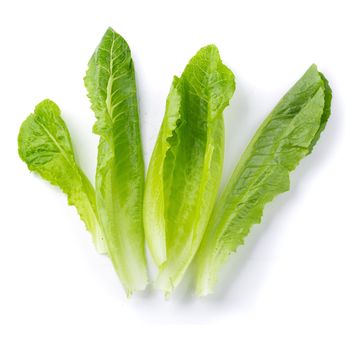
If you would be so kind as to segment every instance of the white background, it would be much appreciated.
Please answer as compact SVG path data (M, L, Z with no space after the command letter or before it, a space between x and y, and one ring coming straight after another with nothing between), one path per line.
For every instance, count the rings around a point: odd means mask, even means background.
M20 1L1 1L0 10L0 111L1 116L0 139L0 201L1 211L0 246L0 350L42 349L195 349L350 349L350 208L349 204L350 98L349 11L345 1L248 1L116 1ZM223 269L215 295L199 300L190 293L191 280L187 278L169 302L159 293L151 290L127 300L107 258L97 254L73 207L68 207L64 195L28 171L17 155L17 135L20 124L40 100L49 97L59 104L71 133L79 162L90 178L94 177L98 137L90 133L94 120L82 81L88 60L109 25L125 37L132 49L137 75L144 149L148 161L163 115L166 97L174 74L179 75L190 58L202 46L213 42L219 47L223 61L235 72L238 90L225 113L227 145L224 180L228 176L254 131L285 91L315 62L329 79L334 95L331 119L312 155L304 160L293 174L291 191L280 196L266 208L262 224L254 227L246 242Z

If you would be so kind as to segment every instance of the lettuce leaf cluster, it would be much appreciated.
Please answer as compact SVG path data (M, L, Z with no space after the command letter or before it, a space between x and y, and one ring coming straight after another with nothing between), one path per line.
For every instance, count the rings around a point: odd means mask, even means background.
M145 240L159 272L154 285L168 296L181 281L191 263L195 265L196 291L198 295L207 295L213 291L220 267L244 240L253 225L261 222L264 206L279 194L290 189L289 175L304 157L310 154L325 127L330 115L332 92L326 79L313 64L288 92L282 98L270 114L266 117L242 155L220 198L217 199L224 159L224 124L223 113L235 92L235 77L231 70L222 63L218 49L213 45L204 46L190 61L179 78L175 76L167 99L165 113L145 179L137 94L134 67L129 46L125 40L109 27L90 60L84 81L96 120L92 131L100 137L94 187L76 161L70 135L57 105L51 100L43 100L22 124L18 138L19 155L29 169L59 188L67 195L69 204L75 206L99 253L108 255L128 295L147 288L148 278L145 250Z

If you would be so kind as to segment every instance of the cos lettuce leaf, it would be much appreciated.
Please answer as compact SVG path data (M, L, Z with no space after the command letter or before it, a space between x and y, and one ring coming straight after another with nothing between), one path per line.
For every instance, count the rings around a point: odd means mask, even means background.
M220 182L223 162L224 138L223 112L233 94L235 86L233 73L222 62L217 49L213 44L201 49L190 61L180 78L175 77L167 100L165 115L151 159L146 182L144 205L144 218L146 237L152 256L159 267L159 275L155 285L167 294L180 282L199 246L215 200Z
M196 286L197 294L204 295L211 293L216 282L218 270L227 259L230 253L236 251L237 247L244 243L244 238L254 224L260 223L264 207L269 202L277 195L289 190L290 184L289 173L296 168L301 159L310 153L326 124L330 114L331 92L329 85L323 75L319 73L316 66L312 65L303 76L287 93L280 101L260 127L244 152L221 197L215 206L203 240L197 256L197 273Z
M81 219L85 223L87 230L91 232L97 250L102 253L106 252L104 241L100 230L96 208L95 196L95 192L90 182L76 162L69 132L62 118L59 107L53 102L49 100L44 100L36 106L34 113L28 116L21 126L18 138L18 148L20 157L27 165L30 170L35 172L52 184L59 187L68 197L68 203L76 207Z
M135 77L133 63L128 43L109 27L89 62L85 83L91 103L92 108L95 113L97 120L94 126L94 132L100 136L100 140L98 148L98 161L96 175L96 189L97 207L107 246L108 253L128 295L137 290L143 290L147 283L147 273L144 246L144 238L142 214L144 183L144 167L139 122Z

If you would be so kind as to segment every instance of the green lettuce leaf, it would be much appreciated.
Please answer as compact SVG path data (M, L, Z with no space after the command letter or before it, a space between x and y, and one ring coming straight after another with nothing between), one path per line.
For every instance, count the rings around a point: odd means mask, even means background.
M92 108L95 113L97 120L94 126L94 132L100 136L98 151L98 161L96 173L96 195L97 207L106 242L109 255L128 295L137 290L143 290L147 283L147 273L144 246L144 236L142 214L144 183L144 167L139 122L135 77L133 63L128 43L109 27L89 62L85 83L91 103Z
M218 270L227 259L230 253L236 251L237 247L244 243L244 238L254 224L260 223L264 207L269 202L277 195L289 190L290 184L289 173L296 168L301 159L310 153L326 124L330 114L331 92L329 85L323 75L319 73L316 66L312 65L298 82L285 95L262 124L244 152L221 197L215 206L203 240L196 258L197 271L196 282L196 290L198 295L205 295L211 293L216 282Z
M146 239L154 260L160 268L156 285L168 295L181 280L199 246L215 200L220 182L223 162L224 138L223 112L233 94L235 86L233 73L222 63L218 50L213 44L201 49L190 61L180 78L175 77L167 100L165 115L151 159L146 181L144 208L144 218Z
M75 206L88 231L92 234L93 240L97 249L101 253L105 253L106 249L99 225L96 207L95 192L90 182L76 162L69 132L62 118L59 107L53 102L49 100L44 100L36 106L34 113L28 116L21 126L18 138L18 149L20 157L27 165L29 170L33 171L52 184L59 187L68 197L68 203Z

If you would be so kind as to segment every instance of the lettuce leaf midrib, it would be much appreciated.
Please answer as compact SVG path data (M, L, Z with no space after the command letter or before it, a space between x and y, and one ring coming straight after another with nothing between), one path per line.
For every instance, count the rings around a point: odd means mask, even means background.
M52 141L64 158L67 162L70 167L74 170L76 169L76 165L72 163L72 161L71 157L68 156L62 147L61 147L56 139L51 133L42 123L37 120L36 121L36 122L45 132ZM73 160L74 162L74 157Z

